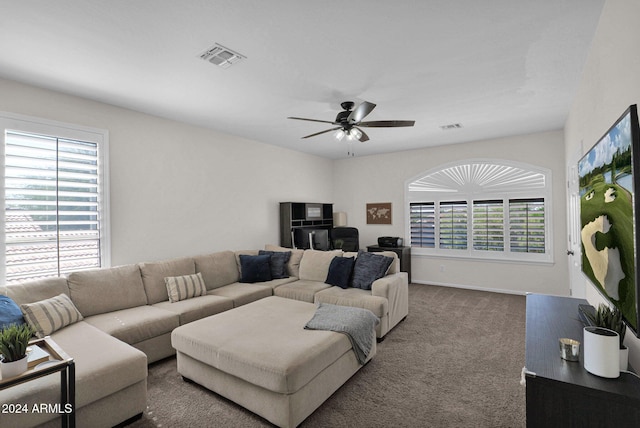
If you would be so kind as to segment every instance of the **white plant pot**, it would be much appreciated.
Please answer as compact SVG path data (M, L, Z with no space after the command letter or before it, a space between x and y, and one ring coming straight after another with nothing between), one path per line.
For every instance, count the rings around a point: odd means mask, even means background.
M624 348L619 350L620 362L620 372L628 370L628 366L629 348L625 346Z
M26 356L19 360L11 362L0 362L0 374L2 375L2 379L6 379L17 376L27 371L28 365L28 357Z
M600 377L611 378L616 378L620 376L620 369L619 334L611 330L599 327L585 327L583 339L584 347L584 368L589 372Z

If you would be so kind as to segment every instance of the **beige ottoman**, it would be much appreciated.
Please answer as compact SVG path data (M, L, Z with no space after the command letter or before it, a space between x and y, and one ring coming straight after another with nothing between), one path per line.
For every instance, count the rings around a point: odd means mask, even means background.
M362 367L358 362L348 337L344 334L328 331L304 330L304 326L314 315L317 306L310 303L273 296L178 327L172 332L172 346L177 350L177 369L181 375L235 402L281 427L293 427L298 425L326 400L335 391ZM369 361L376 353L375 341L369 357Z

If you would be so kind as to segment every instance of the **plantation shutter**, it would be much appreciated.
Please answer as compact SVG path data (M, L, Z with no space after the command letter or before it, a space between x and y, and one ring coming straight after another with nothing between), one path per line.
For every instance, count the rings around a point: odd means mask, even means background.
M100 249L98 147L96 142L86 142L7 130L5 136L5 191L6 283L28 279L57 276L73 271L101 267Z
M473 246L474 250L500 251L504 251L504 204L502 200L487 200L483 201L473 201L473 219L472 224Z
M435 248L435 205L432 201L428 203L410 203L410 220L411 246L427 248Z
M441 202L439 205L439 247L442 249L459 249L457 250L467 249L467 201L455 201L453 202Z
M545 206L543 197L534 199L509 199L509 219L510 241L510 248L512 252L545 253Z

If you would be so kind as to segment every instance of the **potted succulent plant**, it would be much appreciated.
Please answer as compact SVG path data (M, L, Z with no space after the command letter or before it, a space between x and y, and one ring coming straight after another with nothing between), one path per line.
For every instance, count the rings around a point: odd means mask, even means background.
M3 379L16 376L26 371L28 366L27 349L28 343L33 335L33 331L28 324L11 324L0 331L0 353L2 356L0 360L0 371Z
M594 326L606 328L616 332L619 336L620 362L620 370L627 370L628 364L628 348L623 345L626 331L626 326L623 320L621 311L616 307L612 308L604 304L600 304L594 313L587 313L586 315Z

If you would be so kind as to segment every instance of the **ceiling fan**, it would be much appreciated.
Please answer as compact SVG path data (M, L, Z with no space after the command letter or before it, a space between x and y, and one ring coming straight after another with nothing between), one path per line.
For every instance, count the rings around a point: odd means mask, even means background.
M362 142L369 140L368 135L359 127L407 127L415 125L415 121L397 120L384 120L361 122L376 106L376 104L364 101L353 110L355 103L351 101L346 101L340 104L344 110L338 113L334 121L330 121L297 117L288 117L288 119L302 120L337 125L336 127L312 134L302 137L303 139L312 137L323 134L328 132L337 131L336 137L340 140L346 136L350 140L356 139Z

